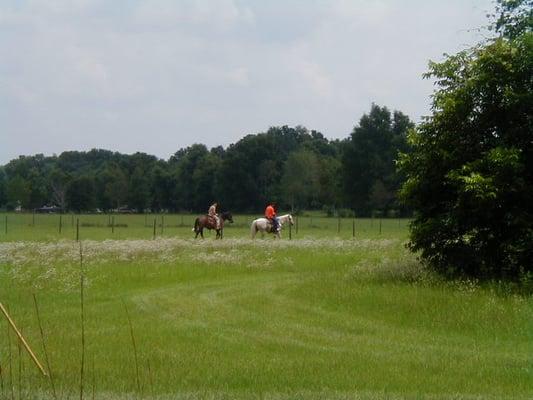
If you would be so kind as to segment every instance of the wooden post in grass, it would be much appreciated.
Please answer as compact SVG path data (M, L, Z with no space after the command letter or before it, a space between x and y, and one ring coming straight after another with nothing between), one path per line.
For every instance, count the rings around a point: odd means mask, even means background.
M289 221L289 240L293 239L292 238L292 225Z
M62 216L60 213L59 218L59 234L61 234L62 230Z
M382 220L380 217L379 224L379 233L381 236L382 230Z
M76 241L79 241L79 218L77 218L76 221Z
M23 345L26 350L36 365L40 370L45 377L47 374L42 366L31 349L26 341L20 332L7 312L7 311L1 302L0 305L0 309L7 320Z
M156 218L154 218L153 227L153 238L155 241L156 235Z
M83 400L84 384L84 377L85 355L85 324L84 301L84 281L83 258L82 245L80 242L80 294L81 328L81 357L80 380L80 400Z

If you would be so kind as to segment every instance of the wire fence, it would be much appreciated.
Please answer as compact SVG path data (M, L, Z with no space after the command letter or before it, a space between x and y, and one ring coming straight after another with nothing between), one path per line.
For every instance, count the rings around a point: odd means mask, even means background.
M2 213L0 217L0 241L32 240L85 239L101 240L114 239L173 237L194 237L193 229L195 219L200 215L192 214L49 214L27 213ZM285 225L282 230L282 238L295 239L307 237L321 237L362 238L407 236L409 220L398 218L343 218L318 215L301 215L293 217L294 224L290 226ZM251 221L262 216L239 214L233 216L234 223L225 222L224 237L249 237ZM210 231L205 230L206 238Z

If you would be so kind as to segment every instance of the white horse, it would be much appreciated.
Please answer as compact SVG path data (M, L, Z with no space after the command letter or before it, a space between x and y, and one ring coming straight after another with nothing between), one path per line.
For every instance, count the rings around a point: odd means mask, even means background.
M272 232L272 223L266 218L259 218L254 220L251 225L251 236L253 240L257 233L261 231L262 235L266 232L267 233L273 233L279 240L281 237L280 232L284 224L288 223L292 226L294 224L292 215L287 214L278 217L279 226L279 230L276 232Z

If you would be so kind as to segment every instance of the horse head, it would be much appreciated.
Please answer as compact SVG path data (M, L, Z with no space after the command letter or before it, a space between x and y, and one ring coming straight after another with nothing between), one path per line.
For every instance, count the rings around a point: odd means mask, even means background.
M229 221L230 223L234 223L231 212L227 212L229 211L221 213L221 217L225 222L226 220Z

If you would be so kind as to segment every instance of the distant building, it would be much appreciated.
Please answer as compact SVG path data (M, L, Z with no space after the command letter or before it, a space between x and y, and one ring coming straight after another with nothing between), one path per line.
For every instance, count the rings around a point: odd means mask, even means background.
M35 212L40 213L57 213L62 211L60 207L56 206L52 206L46 205L35 209Z

